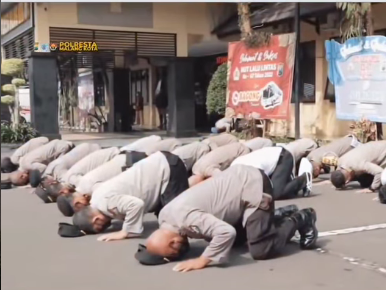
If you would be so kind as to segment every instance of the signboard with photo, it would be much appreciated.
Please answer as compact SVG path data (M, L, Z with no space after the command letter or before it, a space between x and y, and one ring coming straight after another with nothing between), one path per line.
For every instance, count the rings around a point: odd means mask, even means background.
M234 42L229 44L228 55L228 79L227 102L226 116L229 117L262 119L288 119L289 108L292 92L295 52L295 33L287 34L272 36L269 45L265 47L253 48L247 48L243 42Z
M386 123L386 92L385 88L386 80L386 37L382 36L368 36L370 37L352 38L341 44L334 40L326 41L325 45L326 49L326 56L329 66L328 75L331 82L335 87L336 105L336 114L338 119L351 120L357 120L364 118L370 121Z

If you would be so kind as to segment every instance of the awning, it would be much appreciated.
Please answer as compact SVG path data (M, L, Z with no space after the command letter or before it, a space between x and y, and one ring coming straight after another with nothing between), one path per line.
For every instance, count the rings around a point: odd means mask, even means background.
M193 45L189 48L188 55L190 57L197 57L210 56L219 54L223 54L227 53L228 49L228 42L219 40L217 39L213 39L215 40L210 40L201 42Z
M255 27L269 26L278 23L287 21L293 18L295 14L296 3L274 3L268 5L261 9L255 11L251 18L251 23L252 27L257 26ZM306 18L327 13L332 12L336 10L336 3L300 3L300 18ZM235 19L226 25L218 29L214 29L213 33L217 34L217 36L222 37L233 34L240 33L238 22L238 18Z

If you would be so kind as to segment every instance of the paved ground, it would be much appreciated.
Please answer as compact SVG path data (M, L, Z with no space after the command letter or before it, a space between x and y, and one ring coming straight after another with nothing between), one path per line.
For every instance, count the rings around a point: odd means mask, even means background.
M2 191L1 213L2 245L2 289L13 290L84 290L129 289L160 290L162 286L170 290L176 289L181 290L211 289L232 290L236 289L293 290L325 289L332 290L378 290L385 289L386 273L386 207L375 200L376 194L357 194L355 188L344 192L336 191L328 184L314 186L314 195L306 199L299 199L278 203L283 204L295 203L302 207L312 206L318 211L318 225L322 236L319 240L320 249L311 251L300 251L296 242L290 244L282 257L272 260L255 262L248 255L245 248L232 253L230 266L224 267L214 267L200 271L182 274L171 271L174 264L152 267L140 266L133 257L140 239L106 243L96 242L96 235L73 239L62 239L57 234L58 222L71 220L60 215L55 204L49 205L44 204L31 193L32 189L15 189ZM157 226L153 215L147 215L145 237ZM205 246L205 242L194 242L192 253L199 254ZM378 229L365 228L371 225ZM349 229L345 231L335 231L342 229Z

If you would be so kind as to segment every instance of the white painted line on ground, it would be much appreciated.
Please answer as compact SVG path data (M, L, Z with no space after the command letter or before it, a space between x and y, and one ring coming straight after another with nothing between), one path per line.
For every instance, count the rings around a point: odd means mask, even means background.
M319 233L319 237L333 236L340 235L355 233L359 232L375 230L382 229L386 229L386 223L382 223L384 224L377 224L373 225L365 226L350 228L343 229L330 231L322 232Z

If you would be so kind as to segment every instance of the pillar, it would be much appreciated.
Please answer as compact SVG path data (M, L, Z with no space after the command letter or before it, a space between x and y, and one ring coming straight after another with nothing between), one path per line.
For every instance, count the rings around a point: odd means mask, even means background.
M29 58L28 72L29 74L30 99L31 113L31 121L34 127L41 135L49 138L50 140L55 139L60 139L58 119L59 98L58 94L57 63L55 54L49 53L31 52Z
M175 137L192 137L196 135L195 124L195 112L194 79L194 73L193 58L182 58L175 58L169 62L168 69L168 135Z

